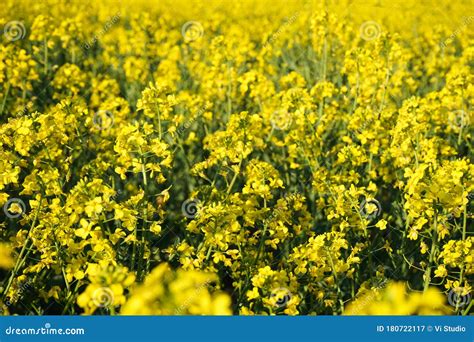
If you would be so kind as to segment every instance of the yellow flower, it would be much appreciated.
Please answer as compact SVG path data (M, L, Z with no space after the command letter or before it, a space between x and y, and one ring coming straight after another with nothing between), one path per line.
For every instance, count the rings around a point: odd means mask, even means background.
M376 227L380 229L380 230L384 230L386 229L387 221L383 219L382 219L377 222Z
M157 222L153 222L153 223L150 228L150 231L155 234L158 235L161 231L161 225Z
M435 271L435 276L438 277L446 277L448 273L444 265L439 265L437 269Z
M12 257L12 250L10 246L4 243L0 243L0 268L8 270L14 266L14 260Z
M134 289L131 296L122 308L121 314L128 315L180 315L187 314L196 315L200 314L217 315L227 315L231 314L229 296L217 290L213 284L216 278L215 275L205 273L197 271L187 271L179 270L175 272L166 264L162 264L157 267L148 275L143 284Z
M349 303L344 312L345 315L440 315L448 313L448 309L445 305L445 299L442 293L434 288L430 288L422 293L408 291L407 287L402 283L391 282L384 288L376 287L368 290L364 289L356 298L353 302Z

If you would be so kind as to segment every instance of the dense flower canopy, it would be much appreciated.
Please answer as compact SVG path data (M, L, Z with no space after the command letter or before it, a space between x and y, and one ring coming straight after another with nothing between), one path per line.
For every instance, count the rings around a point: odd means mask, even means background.
M6 0L0 8L0 183L0 305L1 314L289 314L472 314L471 294L474 277L474 166L473 162L474 50L474 16L467 17L473 1L354 1L224 0L108 1Z

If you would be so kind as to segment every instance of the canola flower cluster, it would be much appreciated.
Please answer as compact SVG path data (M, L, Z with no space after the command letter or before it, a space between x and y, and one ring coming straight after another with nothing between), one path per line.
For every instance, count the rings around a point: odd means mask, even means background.
M472 2L394 1L168 0L158 1L60 1L6 0L0 9L0 277L0 314L196 315L451 314L473 314L472 289L474 277L474 166L473 162L474 48Z

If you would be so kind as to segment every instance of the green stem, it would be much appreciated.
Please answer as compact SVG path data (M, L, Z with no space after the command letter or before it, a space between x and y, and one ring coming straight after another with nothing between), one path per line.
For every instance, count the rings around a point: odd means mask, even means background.
M5 299L5 296L8 292L9 288L10 288L14 278L16 275L19 269L24 262L22 259L30 238L30 235L36 224L36 223L38 216L39 211L41 208L42 198L41 196L39 203L38 208L36 211L34 219L31 227L29 231L26 239L21 250L7 285L3 293L3 299Z
M436 252L437 238L437 215L435 212L433 229L432 244L430 254L429 263L425 272L424 277L425 275L424 286L424 292L426 292L430 284L431 280L431 270L432 266L431 266L434 260L435 250Z
M8 97L11 85L10 84L9 82L7 85L7 86L4 98L2 104L2 106L0 112L0 116L2 115L6 104L6 101Z
M44 75L47 75L48 63L48 52L47 41L45 37L44 42Z
M227 194L231 194L230 193L234 184L235 183L238 176L240 172L240 170L243 160L241 159L238 165L238 170L239 171L235 172L233 179L231 181L227 190Z

